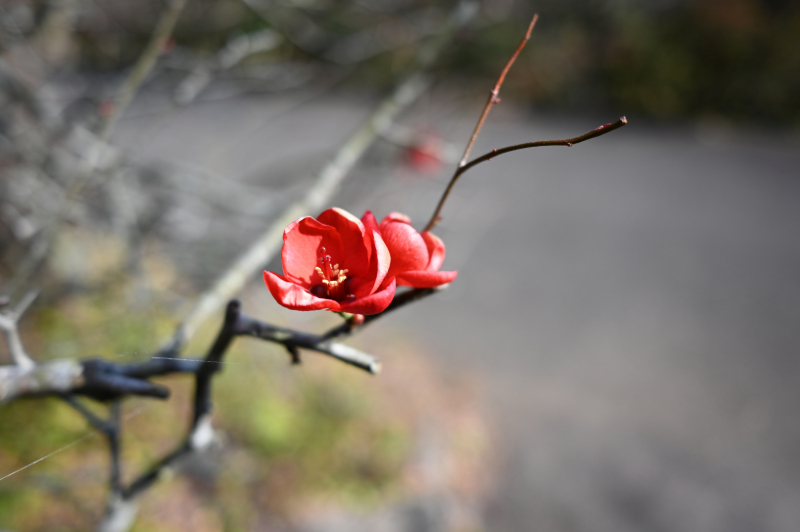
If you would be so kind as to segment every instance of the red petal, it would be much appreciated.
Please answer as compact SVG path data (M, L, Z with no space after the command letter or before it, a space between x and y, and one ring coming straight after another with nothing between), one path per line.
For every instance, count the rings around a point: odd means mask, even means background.
M369 252L365 238L365 228L361 221L353 215L340 208L332 208L323 212L317 217L317 221L335 228L341 237L344 248L345 256L335 259L339 263L341 268L348 268L350 276L362 276L368 271Z
M286 239L286 235L298 224L306 217L304 217L297 220L296 220L290 224L284 229L284 233L283 238L285 242Z
M331 256L334 263L341 261L345 255L340 235L334 227L321 223L310 217L305 217L287 227L284 233L284 243L281 254L284 275L290 281L300 284L305 288L309 288L319 280L314 268L320 265L318 260L322 255L321 248L325 246L327 254Z
M402 273L397 276L397 284L404 286L410 286L416 288L430 288L451 282L457 277L457 271L439 271L435 272L429 271L410 271Z
M378 289L387 276L391 265L391 254L386 243L383 239L379 230L373 228L372 233L372 238L374 247L373 254L373 259L370 266L374 268L375 279L373 291Z
M376 219L374 215L371 211L367 210L362 217L361 220L364 225L366 230L374 229L379 230L379 226Z
M349 289L350 293L360 298L373 293L378 289L385 279L389 269L391 257L387 247L377 230L368 230L369 235L368 238L372 252L373 258L369 265L369 269L365 276L353 277Z
M445 246L442 240L428 231L421 233L421 235L427 247L429 253L430 259L426 269L428 271L438 271L441 267L445 258Z
M416 271L425 270L429 262L429 256L426 244L421 235L410 225L400 222L390 222L381 226L381 235L391 255L391 264L387 275L392 276L405 271Z
M264 271L263 276L265 282L270 292L279 304L287 308L294 310L306 311L326 309L338 306L338 302L328 299L319 298L309 293L300 286L294 283L288 281L283 277L272 272Z
M371 211L367 210L362 216L361 220L365 228L365 233L369 239L371 236L371 231L375 230L376 231L380 232L379 226L375 217ZM372 260L372 255L373 249L372 242L370 239L368 250L369 259Z
M396 288L396 280L392 278L383 289L375 293L365 297L357 299L350 303L342 304L337 311L367 315L380 313L388 307L394 296Z
M396 212L392 212L385 217L381 222L381 229L385 225L392 222L399 222L411 225L411 219L407 216L401 213Z

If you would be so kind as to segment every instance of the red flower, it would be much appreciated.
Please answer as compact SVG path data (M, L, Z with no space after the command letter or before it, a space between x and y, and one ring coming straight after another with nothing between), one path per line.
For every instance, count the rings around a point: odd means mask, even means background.
M419 233L411 225L410 219L405 215L398 213L391 213L383 219L380 225L380 232L392 258L387 277L396 277L397 284L419 288L428 288L448 283L455 279L458 271L438 271L444 261L445 255L445 246L441 240L430 232ZM365 219L369 215L374 222L374 218L368 211L362 219L366 226L370 225Z
M390 265L390 255L376 224L367 227L353 215L341 209L333 208L322 212L317 218L305 217L290 224L284 231L284 243L281 254L284 276L264 271L264 281L278 303L290 309L307 311L324 309L355 314L376 314L382 311L390 304L395 292L395 279L387 276Z

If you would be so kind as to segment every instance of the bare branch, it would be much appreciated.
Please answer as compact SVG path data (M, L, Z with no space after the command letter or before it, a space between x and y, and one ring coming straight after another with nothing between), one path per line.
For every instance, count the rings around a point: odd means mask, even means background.
M463 155L459 163L459 167L464 166L467 162L473 146L493 105L500 102L499 97L500 90L510 69L529 40L538 18L536 13L533 17L525 34L514 53L509 60L502 71L493 89L491 90L486 104L470 139L466 147Z
M598 137L615 130L627 124L627 118L621 117L618 121L600 126L589 132L580 136L569 139L531 142L496 149L477 158L462 166L459 166L447 186L430 220L423 231L429 231L437 224L440 219L440 213L450 193L460 176L468 170L481 163L491 160L496 157L510 152L529 148L547 146L565 146L570 147L575 144Z
M162 12L150 40L125 80L120 87L114 99L112 112L106 116L100 116L101 122L97 133L94 137L75 176L60 201L55 213L31 245L26 256L22 260L9 284L13 291L26 284L37 272L45 260L51 248L59 227L72 201L80 192L88 179L95 173L103 155L109 147L107 142L118 121L138 91L165 47L180 14L188 0L168 0L166 9Z
M17 328L17 317L9 314L0 314L0 328L6 336L6 342L11 358L17 366L23 369L30 369L35 365L33 361L26 352L19 337L19 331Z
M21 369L30 369L36 366L34 362L25 351L20 338L18 328L18 322L20 318L37 296L39 291L29 291L20 301L13 310L4 313L0 313L0 328L4 332L10 354L14 363Z
M86 384L83 378L83 367L79 361L71 360L57 360L25 368L20 366L0 366L0 404L25 396L68 393Z
M258 338L285 346L294 357L297 348L303 348L327 355L374 374L379 373L381 368L380 362L373 356L346 345L332 342L332 337L325 335L317 335L295 331L274 326L241 314L236 324L236 334Z
M169 0L157 23L154 31L146 47L140 55L128 76L119 89L113 101L114 107L110 115L103 117L98 132L98 136L101 142L107 141L117 122L128 106L151 71L161 53L165 50L175 25L188 0Z
M178 105L185 105L190 104L212 80L215 73L224 71L232 68L251 55L274 49L281 41L281 35L272 29L266 29L238 36L229 40L225 47L214 56L212 60L203 61L192 69L191 73L179 84L174 93L173 98Z
M603 125L585 134L570 139L542 141L533 142L510 146L494 150L475 159L460 169L459 175L465 172L478 164L485 162L504 154L519 150L536 147L551 146L563 146L570 147L575 144L598 137L617 129L627 124L627 118L621 117L618 121Z
M510 69L529 40L538 18L538 14L534 14L532 19L524 36L499 76L494 87L490 92L488 99L486 103L468 144L452 178L433 214L430 220L422 231L430 231L438 222L440 212L446 199L459 176L462 168L466 165L473 146L493 105L500 102L499 95L502 85Z

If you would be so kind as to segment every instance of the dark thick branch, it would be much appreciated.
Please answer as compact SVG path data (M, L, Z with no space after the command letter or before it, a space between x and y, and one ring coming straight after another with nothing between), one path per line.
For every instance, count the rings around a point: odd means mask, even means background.
M169 396L169 388L149 381L154 377L175 374L189 374L197 376L199 400L196 420L211 409L204 405L210 396L207 392L212 376L221 370L223 356L236 336L248 336L282 345L292 353L299 349L306 349L327 355L375 374L380 371L380 363L375 357L346 345L331 341L335 338L352 332L352 327L346 324L341 332L318 335L274 326L240 313L240 303L235 299L228 304L225 323L219 336L204 360L179 358L179 352L172 349L162 350L145 362L118 363L98 358L80 360L57 360L26 368L14 365L0 366L0 403L23 397L72 394L85 396L100 401L108 401L130 396L142 396L164 399ZM410 291L398 296L384 313L434 291ZM372 322L377 316L367 316L365 323Z
M173 349L159 352L152 360L143 363L122 365L109 363L100 364L106 374L141 379L172 373L194 373L196 377L193 418L188 436L172 451L137 478L126 488L120 488L120 497L113 502L122 508L129 508L136 496L149 488L160 478L165 470L179 467L181 460L191 454L208 446L214 440L210 420L213 405L211 391L214 375L221 370L224 357L236 336L247 336L283 345L293 355L293 359L299 359L298 349L306 349L325 354L375 374L380 370L380 364L374 357L346 345L334 342L329 335L317 335L274 326L243 314L239 300L231 300L227 305L225 319L212 347L203 361L176 359L178 353ZM423 290L412 290L397 296L387 312L433 293L436 289ZM365 323L373 321L375 317L369 316Z
M333 339L325 334L318 335L295 331L274 326L250 317L241 315L236 325L236 335L249 336L283 345L292 356L293 362L298 363L297 348L307 349L330 356L344 362L374 374L379 373L381 368L380 362L373 356L349 346L331 341ZM350 325L343 325L349 329Z

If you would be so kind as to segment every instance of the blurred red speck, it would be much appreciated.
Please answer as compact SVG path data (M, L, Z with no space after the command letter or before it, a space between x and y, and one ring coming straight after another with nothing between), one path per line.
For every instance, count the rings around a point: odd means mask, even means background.
M105 117L109 117L114 113L115 107L114 103L110 100L105 100L100 103L98 108L98 112L101 116Z
M408 148L406 154L406 161L418 172L428 174L432 174L438 172L441 168L444 162L443 149L441 138L434 133L428 132L421 132L418 136L413 145Z
M351 318L349 320L350 325L353 326L357 326L362 325L365 321L365 316L362 314L353 314Z
M175 37L170 37L165 41L164 41L162 46L161 49L162 53L167 53L174 49L176 42L174 38Z

